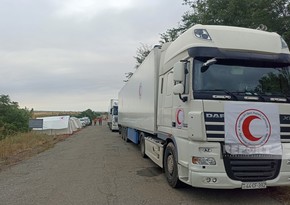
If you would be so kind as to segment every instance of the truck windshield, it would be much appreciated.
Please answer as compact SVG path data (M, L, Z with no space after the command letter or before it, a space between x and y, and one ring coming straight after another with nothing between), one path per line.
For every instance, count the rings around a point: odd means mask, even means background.
M202 72L200 67L205 63L201 61L195 60L194 67L194 73L193 86L194 92L202 93L218 91L223 91L227 94L230 93L233 95L237 95L242 93L252 95L263 96L267 96L290 97L290 66L286 67L254 67L234 65L213 64L206 70Z

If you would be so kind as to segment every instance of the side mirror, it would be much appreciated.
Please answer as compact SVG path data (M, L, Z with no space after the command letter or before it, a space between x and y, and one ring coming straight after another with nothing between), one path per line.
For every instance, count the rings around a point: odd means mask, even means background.
M182 100L182 102L186 102L188 99L188 97L187 96L183 97L181 96L184 92L184 84L186 84L186 80L185 75L189 72L185 68L186 63L182 62L178 62L174 64L173 71L173 79L176 84L173 88L173 94L175 95L179 95L180 100Z
M173 94L177 95L181 95L184 91L184 86L181 84L176 84L175 86L174 84L173 90Z
M184 80L185 76L184 63L182 62L178 62L174 64L173 71L173 78L174 82L178 82L182 83Z

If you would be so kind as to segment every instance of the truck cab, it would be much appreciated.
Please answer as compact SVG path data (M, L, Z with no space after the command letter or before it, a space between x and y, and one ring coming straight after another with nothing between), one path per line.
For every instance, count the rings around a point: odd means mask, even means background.
M183 183L196 187L226 189L240 188L245 189L255 189L276 186L290 185L290 53L287 45L281 36L273 32L237 27L206 25L194 25L174 41L160 46L155 46L134 74L119 92L119 123L122 138L141 145L141 157L148 157L158 165L163 168L169 185L176 188Z
M175 157L172 151L167 154L165 149L164 160L165 172L172 186L178 185L178 181L182 181L193 186L213 188L239 188L250 189L271 186L289 185L290 159L290 57L288 48L284 40L277 34L258 30L233 27L196 25L182 36L170 45L166 52L162 75L160 81L166 82L167 86L163 86L160 92L159 104L160 112L158 128L162 133L168 133L169 128L174 137L164 137L169 143L173 138ZM175 169L179 176L178 180L172 180L174 173L174 166L166 161L173 156L177 161Z

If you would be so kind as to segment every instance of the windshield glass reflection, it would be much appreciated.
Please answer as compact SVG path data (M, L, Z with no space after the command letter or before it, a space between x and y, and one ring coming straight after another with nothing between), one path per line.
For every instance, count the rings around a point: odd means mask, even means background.
M239 93L241 92L260 95L274 96L290 96L290 67L250 67L234 65L228 65L214 64L209 67L205 72L201 72L201 66L205 63L197 60L196 59L194 69L194 84L193 86L195 91L208 91L223 90L231 92L235 92Z

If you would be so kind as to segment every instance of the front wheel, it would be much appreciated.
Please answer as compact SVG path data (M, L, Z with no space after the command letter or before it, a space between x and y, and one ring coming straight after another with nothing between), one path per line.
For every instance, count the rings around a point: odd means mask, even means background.
M174 144L170 142L166 147L165 151L164 162L164 168L166 177L168 182L171 187L176 188L180 187L182 184L178 177L177 157L176 150Z

